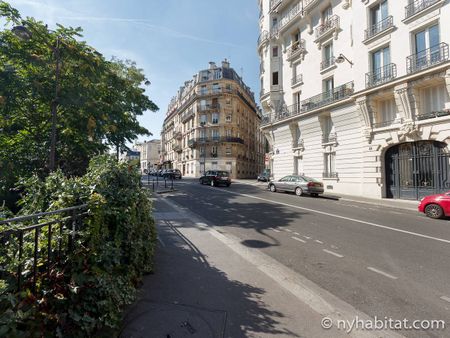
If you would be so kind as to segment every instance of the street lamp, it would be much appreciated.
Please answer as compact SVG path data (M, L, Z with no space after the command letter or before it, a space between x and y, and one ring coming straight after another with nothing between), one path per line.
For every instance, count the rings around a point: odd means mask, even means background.
M341 53L336 59L336 63L341 64L339 63L344 63L342 62L346 61L352 66L355 64L351 61Z
M54 97L51 103L51 136L50 143L49 166L49 171L52 172L55 170L56 154L56 136L57 114L58 100L60 85L60 69L61 67L60 50L61 37L58 35L56 38L56 42L55 46L51 46L55 59L56 64L55 67L55 88ZM11 31L19 38L23 40L29 40L32 38L32 34L28 28L24 26L18 25L20 26L14 26Z

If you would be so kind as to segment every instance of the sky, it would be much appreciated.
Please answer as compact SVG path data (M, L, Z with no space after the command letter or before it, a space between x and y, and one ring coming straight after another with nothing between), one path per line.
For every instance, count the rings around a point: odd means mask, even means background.
M33 17L48 24L50 29L55 28L56 23L66 26L83 27L83 39L108 59L114 56L135 61L138 67L142 68L151 85L146 88L146 93L150 98L160 108L158 112L146 112L138 121L154 135L149 137L140 137L140 141L159 138L162 125L170 99L174 96L181 85L200 70L208 68L208 62L212 61L219 65L224 58L228 59L232 66L256 95L259 91L259 63L256 48L258 33L258 0L96 0L5 0L19 10L22 17Z

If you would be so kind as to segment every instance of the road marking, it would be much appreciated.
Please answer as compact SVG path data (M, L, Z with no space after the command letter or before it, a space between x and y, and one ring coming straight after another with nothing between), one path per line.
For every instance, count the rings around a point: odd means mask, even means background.
M307 239L311 239L311 237L307 236L302 236Z
M273 228L268 228L270 229L274 231L274 232L278 232L278 233L281 231Z
M441 297L439 298L445 301L450 303L450 297L445 296L443 296Z
M294 234L299 236L300 234L297 232L293 232Z
M323 242L319 240L315 240L315 242L321 244L325 244Z
M158 235L157 239L158 237L158 240L160 243L162 247L166 247L165 243L164 243L160 237Z
M297 241L304 243L305 243L307 242L297 237L293 236L291 238Z
M448 244L450 244L450 240L440 238L426 235L401 229L391 227L379 224L352 218L330 213L318 210L302 207L272 200L254 196L253 195L243 194L225 190L221 190L221 192L226 193L242 196L271 203L293 208L307 211L328 216L367 225L374 227L393 231L411 235L414 236L428 239Z
M292 230L288 229L283 229L287 232L292 232Z
M323 249L323 251L327 253L337 257L339 258L343 258L344 256L340 254L334 252L326 249Z
M395 280L399 278L397 277L392 275L377 269L372 267L367 267L367 269L376 273L380 274L384 276Z

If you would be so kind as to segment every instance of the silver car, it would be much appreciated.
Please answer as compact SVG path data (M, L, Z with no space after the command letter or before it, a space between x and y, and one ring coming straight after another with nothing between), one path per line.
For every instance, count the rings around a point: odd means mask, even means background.
M297 175L289 175L275 181L269 181L268 186L269 190L273 192L280 191L284 191L295 192L296 196L301 196L306 193L312 196L316 197L320 194L324 193L323 183L313 178Z

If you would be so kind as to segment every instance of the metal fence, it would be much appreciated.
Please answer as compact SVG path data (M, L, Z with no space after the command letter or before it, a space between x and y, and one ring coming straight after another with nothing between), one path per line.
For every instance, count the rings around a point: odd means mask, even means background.
M36 292L38 273L50 274L51 266L68 253L73 252L77 236L83 225L82 219L88 215L87 205L81 205L53 211L38 213L4 220L0 220L0 240L0 280L15 280L18 292L26 287Z

